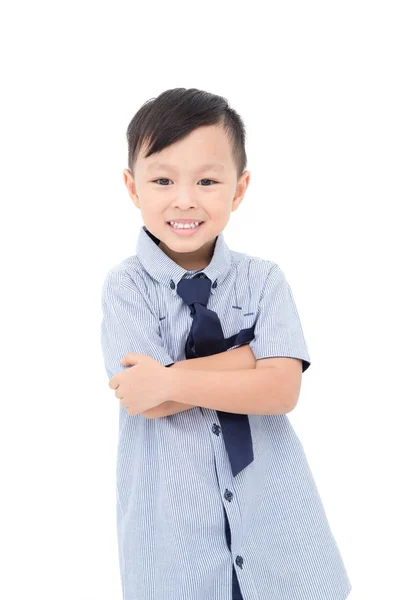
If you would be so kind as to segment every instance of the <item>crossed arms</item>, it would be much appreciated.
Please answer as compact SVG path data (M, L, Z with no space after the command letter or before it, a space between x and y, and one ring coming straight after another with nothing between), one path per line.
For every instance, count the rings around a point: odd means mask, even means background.
M236 400L239 410L232 406L232 412L248 412L239 408L248 402L249 413L260 414L280 414L288 412L295 407L300 392L302 369L300 360L292 358L276 357L256 360L251 348L247 344L236 349L209 356L177 362L168 369L181 369L185 371L177 380L175 396L182 398L182 402L173 400L165 402L140 414L148 418L159 418L175 414L199 406L213 406L220 405L220 410L228 410ZM197 393L199 404L188 404L186 399L188 390L190 394ZM215 371L222 371L217 378ZM203 401L205 397L209 398L208 402ZM252 373L256 369L257 375ZM252 410L251 400L254 406Z

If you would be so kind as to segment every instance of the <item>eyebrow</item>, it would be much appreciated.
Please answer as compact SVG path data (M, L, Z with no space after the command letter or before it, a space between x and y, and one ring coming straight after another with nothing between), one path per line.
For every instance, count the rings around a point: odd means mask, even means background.
M222 171L224 170L224 166L222 164L214 163L203 164L197 171L212 170ZM148 170L153 170L155 169L160 170L164 169L169 170L176 173L177 169L171 165L170 165L163 163L154 163L148 167Z

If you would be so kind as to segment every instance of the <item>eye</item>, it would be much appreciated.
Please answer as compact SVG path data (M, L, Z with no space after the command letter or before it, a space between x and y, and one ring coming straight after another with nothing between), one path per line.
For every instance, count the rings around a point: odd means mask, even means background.
M203 179L199 181L208 181L208 182L219 183L215 181L210 179ZM208 187L210 186L206 186L204 187Z
M167 178L160 178L158 179L154 180L151 182L157 183L159 181L172 181Z
M160 181L171 181L170 179L166 178L159 178L151 182L156 183ZM215 184L219 183L218 182L214 180L208 179L203 179L199 181L213 182L211 183ZM207 186L201 186L204 187L209 187L209 185L205 185ZM160 184L163 186L164 186L164 184Z

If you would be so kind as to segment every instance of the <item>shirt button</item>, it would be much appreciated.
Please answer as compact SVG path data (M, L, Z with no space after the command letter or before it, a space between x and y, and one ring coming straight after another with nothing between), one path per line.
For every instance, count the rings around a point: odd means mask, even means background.
M242 568L243 563L243 559L242 556L237 555L235 560L236 564L241 568Z
M175 284L173 280L170 280L170 285L171 289L175 289Z
M226 489L224 493L224 495L225 499L229 501L229 502L231 501L233 497L233 493L230 490Z
M212 427L212 432L217 435L219 436L221 429L222 428L218 425L214 423Z
M217 280L212 284L212 288L216 288L218 284L217 285Z

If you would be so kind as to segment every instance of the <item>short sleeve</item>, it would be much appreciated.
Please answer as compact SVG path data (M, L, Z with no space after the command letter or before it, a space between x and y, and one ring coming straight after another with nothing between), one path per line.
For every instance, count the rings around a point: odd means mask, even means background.
M171 366L175 363L164 348L159 331L158 317L153 311L149 301L140 290L138 286L127 272L117 269L112 269L107 275L103 285L101 301L103 318L101 324L101 344L105 368L109 379L118 372L131 367L121 365L120 361L127 353L132 352L150 356L165 366Z
M301 359L303 367L302 372L306 371L311 364L310 358L302 327L291 289L282 270L275 262L268 273L261 296L255 323L254 338L249 344L256 359L271 357L289 357Z

